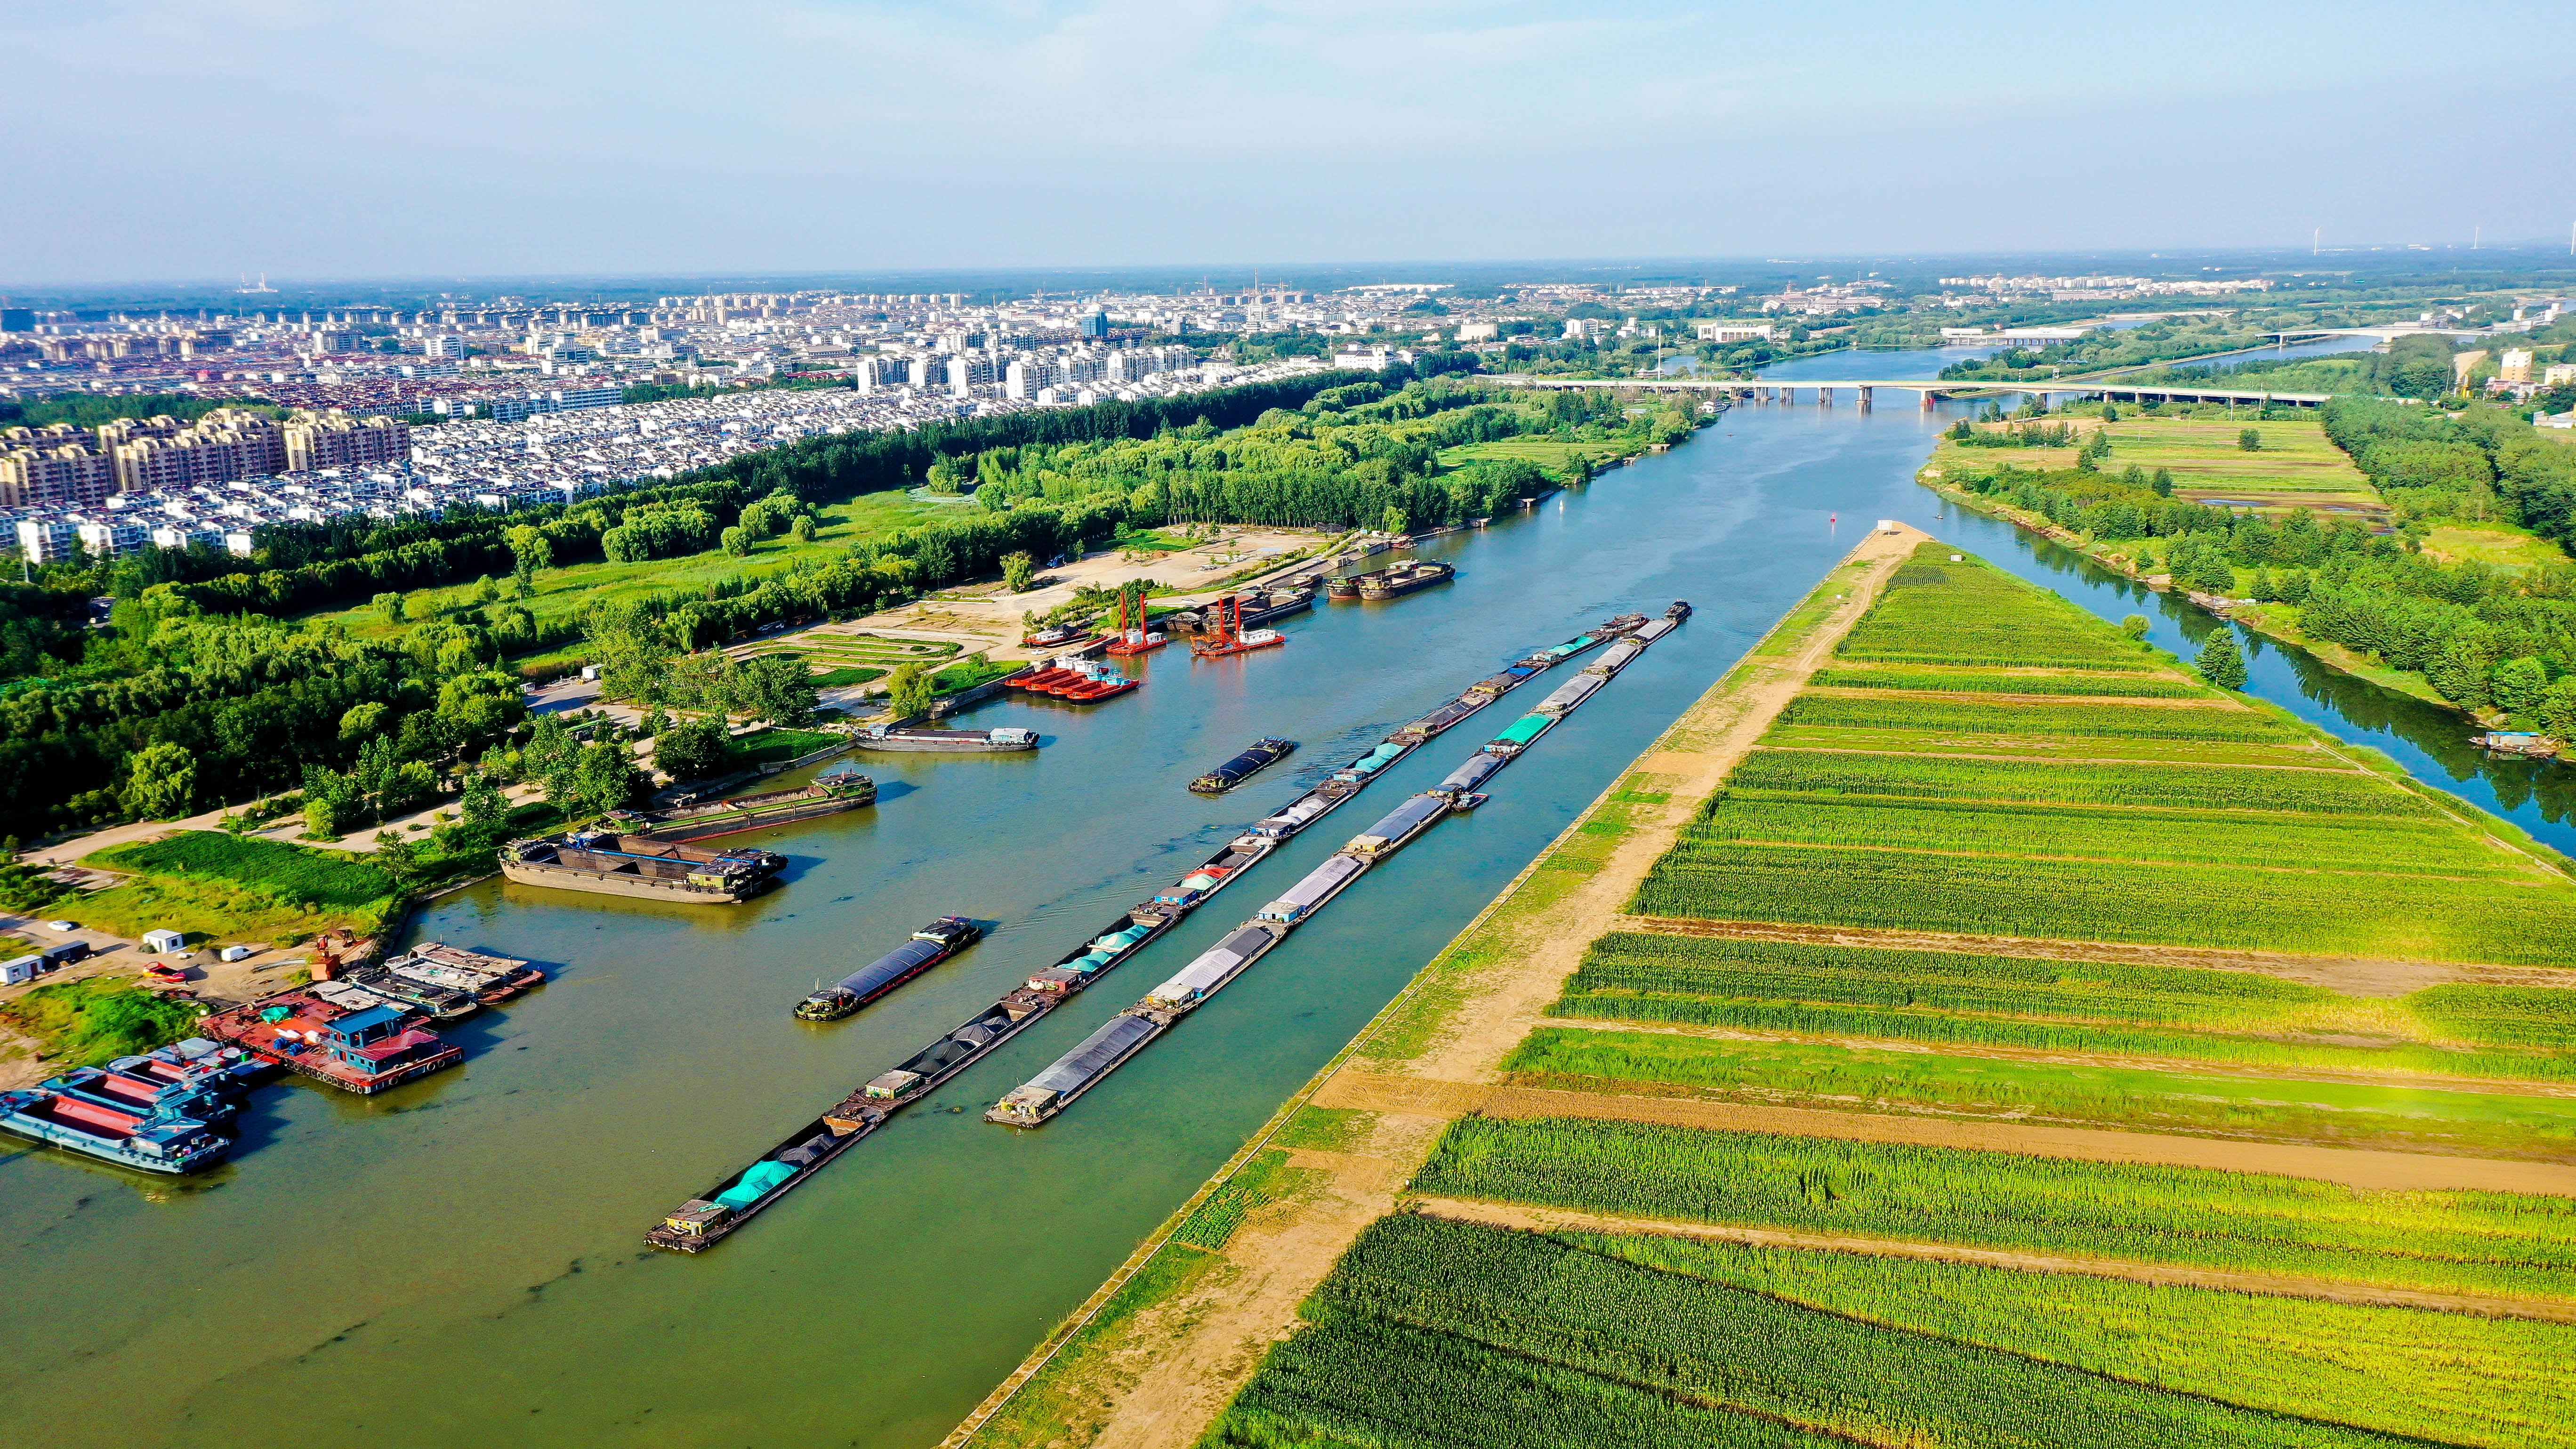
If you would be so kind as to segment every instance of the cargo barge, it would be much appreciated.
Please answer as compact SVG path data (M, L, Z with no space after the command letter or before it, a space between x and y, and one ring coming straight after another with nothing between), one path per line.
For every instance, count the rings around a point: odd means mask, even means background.
M1626 615L1470 689L1489 703L1548 663L1561 661L1606 640L1615 640L1611 650L1429 790L1411 797L1346 845L1220 942L986 1111L987 1122L1032 1129L1056 1116L1268 952L1371 868L1389 858L1450 813L1474 809L1488 798L1477 789L1519 753L1586 700L1678 621L1671 618L1650 623L1641 615ZM1401 753L1413 747L1391 740L1379 750Z
M1255 588L1234 596L1232 620L1237 629L1250 629L1312 609L1317 591L1312 585L1301 584L1277 589ZM1217 621L1217 607L1225 600L1212 601L1205 611L1186 612L1175 616L1172 623L1185 632L1198 633L1211 629Z
M895 752L974 753L1033 751L1040 746L1037 732L1025 728L1006 727L983 730L954 730L907 726L872 725L860 730L853 738L853 747L862 751Z
M878 792L871 778L851 770L834 770L817 777L812 783L797 788L707 800L683 794L667 805L646 810L613 812L610 819L634 838L669 843L684 842L797 823L875 804Z
M131 1169L173 1175L201 1170L219 1160L233 1145L204 1122L176 1114L106 1105L78 1094L53 1089L49 1086L0 1092L0 1129L21 1137Z
M1236 787L1253 774L1292 753L1298 746L1296 741L1279 738L1265 738L1256 741L1246 749L1222 764L1196 778L1188 787L1191 791L1206 794L1222 794Z
M605 832L577 831L558 836L511 841L500 852L504 878L517 883L689 904L738 904L768 888L787 863L785 856L754 850L709 851L685 845Z
M1396 598L1451 580L1456 574L1455 567L1447 562L1406 560L1378 573L1362 577L1358 582L1358 596L1365 600L1387 600Z
M1373 865L1411 842L1451 808L1449 800L1427 794L1411 797L1210 948L1023 1085L1015 1088L985 1113L986 1121L1017 1127L1035 1127L1057 1115L1124 1062L1244 972Z
M903 945L828 988L821 988L795 1005L793 1013L798 1020L836 1021L857 1011L983 938L982 927L964 917L946 916L915 932Z
M1536 673L1613 637L1607 630L1584 634L1470 687L1455 703L1470 706L1452 715L1450 705L1407 727L1236 837L1173 885L1100 928L1052 966L1031 975L974 1018L852 1093L828 1112L796 1129L755 1162L681 1205L644 1235L649 1246L690 1254L705 1251L878 1127L902 1106L921 1099L1152 943L1296 834L1352 798L1391 763ZM1365 866L1358 857L1337 853L1323 880L1313 871L1281 900L1305 902L1297 920L1357 876ZM1122 1038L1099 1044L1113 1066L1151 1037L1122 1039L1142 1027L1120 1027ZM1239 951L1231 969L1240 972L1260 953ZM1275 920L1260 932L1275 942L1288 928ZM1398 834L1407 841L1438 817L1432 815ZM1238 931L1226 939L1267 950ZM1273 901L1264 913L1288 909ZM1408 820L1421 811L1408 803Z

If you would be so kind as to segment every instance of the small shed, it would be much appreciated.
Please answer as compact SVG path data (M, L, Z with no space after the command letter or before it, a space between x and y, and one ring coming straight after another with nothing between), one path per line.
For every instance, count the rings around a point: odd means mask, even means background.
M0 963L0 985L14 986L24 984L34 979L43 965L45 959L40 955L26 955Z
M140 949L149 953L174 953L184 948L185 936L180 932L164 928L145 932L141 939Z

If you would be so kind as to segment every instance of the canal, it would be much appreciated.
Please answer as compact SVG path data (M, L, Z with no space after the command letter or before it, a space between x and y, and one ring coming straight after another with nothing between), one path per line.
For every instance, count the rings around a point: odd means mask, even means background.
M2169 648L2205 627L1981 518L1955 516L1911 480L1945 414L1842 408L1738 408L1687 445L1422 550L1460 566L1456 582L1388 605L1330 605L1283 624L1288 648L1209 665L1171 649L1140 663L1146 687L1095 709L998 701L973 722L1038 726L1049 742L1036 757L862 757L883 788L877 808L749 839L796 859L786 888L740 909L668 907L486 884L436 902L418 918L422 936L539 959L556 978L539 993L463 1025L464 1067L367 1101L289 1083L260 1093L238 1158L200 1181L152 1184L33 1151L1 1157L0 1441L70 1446L377 1445L930 1445L1879 517L1912 521L2113 616L2145 611ZM982 1123L979 1113L1406 795L1431 785L1491 730L1464 727L1417 754L1174 934L857 1148L703 1259L647 1254L637 1239L649 1224L845 1092L966 1017L1329 769L1509 659L1617 611L1657 612L1678 597L1699 613L1502 775L1486 808L1442 823L1056 1121L1028 1134ZM2255 658L2256 688L2565 843L2565 795L2446 749L2458 724L2268 649ZM990 938L842 1024L795 1023L791 1004L946 912L993 922ZM1192 775L1272 733L1305 747L1228 798L1205 800L1182 789ZM1824 356L1781 371L1808 380L1934 371L1960 353Z

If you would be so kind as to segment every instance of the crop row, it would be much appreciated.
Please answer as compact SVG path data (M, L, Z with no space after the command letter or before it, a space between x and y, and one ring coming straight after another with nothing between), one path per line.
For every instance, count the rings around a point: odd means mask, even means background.
M1616 932L1596 940L1565 989L1569 998L1603 994L1659 994L1917 1008L2169 1025L2231 1026L2276 1020L2290 1012L2339 1000L2328 990L2259 973L2026 957Z
M2090 1449L2159 1449L2175 1445L2300 1446L2304 1449L2373 1444L2377 1436L2209 1402L1980 1346L1894 1330L1703 1278L1663 1272L1534 1234L1399 1215L1373 1223L1318 1290L1310 1311L1324 1323L1345 1317L1463 1339L1618 1382L1657 1386L1677 1397L1723 1405L1873 1444L2082 1445Z
M1917 563L1899 569L1878 602L1851 630L1836 653L1850 659L2047 666L2146 671L2158 668L2147 654L2093 617L2058 598L1981 564Z
M1896 730L1989 736L2147 739L2154 740L2287 743L2299 737L2268 715L2226 703L2127 706L2106 702L2007 704L1902 695L1851 696L1806 694L1795 699L1778 715L1779 726L1865 731Z
M2226 1077L2096 1063L2075 1071L2055 1061L2029 1062L1900 1049L1876 1050L1819 1042L1716 1041L1670 1034L1541 1027L1517 1046L1505 1065L1524 1084L1600 1091L1609 1083L1633 1091L1646 1084L1765 1101L1794 1096L1858 1110L1893 1103L1980 1115L2024 1114L2137 1128L2457 1151L2463 1148L2564 1160L2576 1149L2576 1104L2561 1098ZM2148 1040L2140 1044L2186 1060L2206 1053L2222 1071L2230 1046L2250 1045L2245 1066L2324 1068L2371 1065L2372 1050L2199 1039ZM1780 1016L1816 1022L1818 1014L1754 1009L1726 1026L1778 1029ZM2386 1049L2408 1066L2438 1059L2420 1047ZM2093 1039L2062 1031L2030 1033L2080 1042L2079 1050L2098 1050ZM2561 1082L2575 1076L2559 1058L2545 1062ZM1864 1030L1885 1024L1884 1016L1854 1020Z
M1639 1386L1502 1351L1460 1335L1428 1331L1355 1313L1333 1313L1271 1349L1253 1378L1198 1442L1199 1449L1850 1449L1849 1442L1781 1425L1747 1413L1685 1402L1653 1385Z
M2145 1164L2106 1164L1941 1147L1712 1131L1589 1119L1470 1119L1450 1125L1412 1185L1415 1192L1542 1204L1608 1213L2179 1263L2429 1289L2576 1298L2576 1200L2515 1194L2367 1191L2312 1179Z
M1990 670L1901 667L1825 668L1810 677L1810 687L1946 693L2004 694L2049 697L2109 697L2190 699L2215 697L2207 687L2184 679L2071 671L2050 673L2007 673Z
M2520 861L2446 822L2311 816L2265 818L2221 811L2148 811L2082 807L1809 795L1732 794L1717 799L1694 831L1710 839L1859 845L2017 855L2128 859L2228 865L2319 868L2468 876L2531 875Z
M2206 765L1995 760L1827 751L1762 749L1751 753L1730 778L1730 786L1750 790L2201 810L2258 810L2360 815L2429 816L2435 813L2423 799L2375 776L2352 771L2259 769Z
M1926 854L1888 850L1756 845L1685 838L1653 866L1633 908L1644 915L1870 926L1973 934L2319 952L2537 965L2563 963L2566 941L2576 938L2576 887L2530 885L2467 890L2442 878L2300 872L2232 871L2206 866Z
M2576 987L2517 987L2459 983L2431 987L2406 997L2406 1005L2436 1033L2450 1038L2493 1045L2565 1048L2576 1045Z
M1700 1277L1905 1331L1989 1347L2219 1401L2445 1443L2564 1449L2576 1444L2576 1327L2077 1276L2047 1276L1987 1267L1631 1235L1571 1239L1585 1249L1670 1273Z

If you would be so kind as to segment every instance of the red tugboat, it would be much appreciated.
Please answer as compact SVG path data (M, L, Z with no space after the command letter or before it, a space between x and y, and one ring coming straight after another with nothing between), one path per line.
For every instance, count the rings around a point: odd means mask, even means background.
M1134 657L1160 649L1168 642L1166 634L1149 630L1150 619L1143 597L1122 592L1119 599L1119 636L1106 646L1106 654L1118 657ZM1128 608L1132 597L1134 606L1134 616L1131 623Z
M1279 631L1268 629L1242 630L1240 626L1241 605L1238 596L1228 595L1215 600L1209 607L1207 633L1191 645L1193 658L1217 658L1233 656L1265 648L1285 645L1285 637Z

